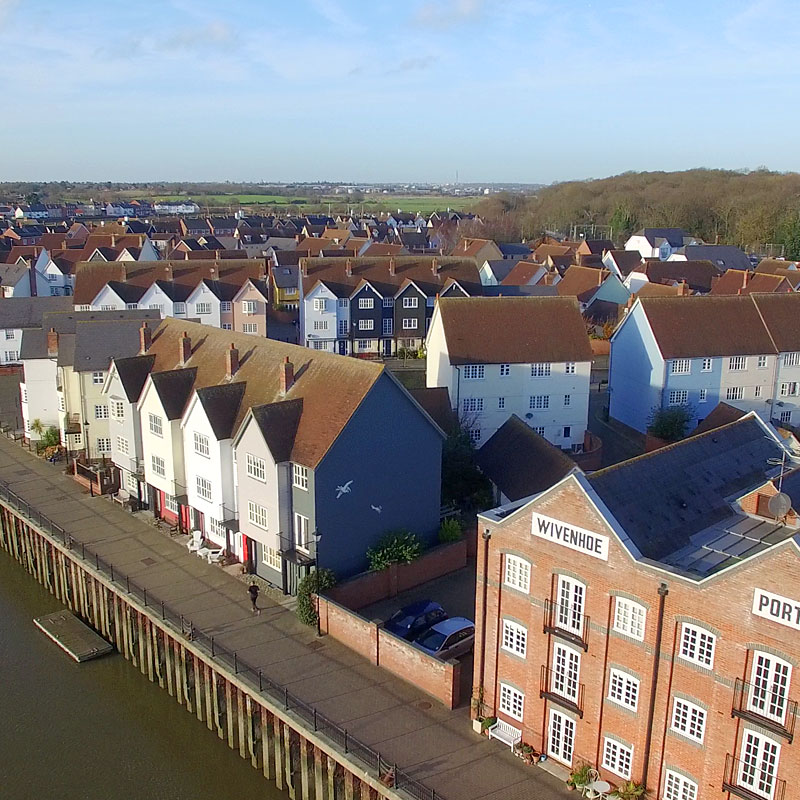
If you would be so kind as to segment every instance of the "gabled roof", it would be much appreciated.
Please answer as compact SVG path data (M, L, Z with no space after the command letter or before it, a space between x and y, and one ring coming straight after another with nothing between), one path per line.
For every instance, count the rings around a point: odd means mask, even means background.
M800 351L800 294L767 293L750 295L759 311L779 352L791 352Z
M610 255L623 276L627 276L631 271L635 270L642 265L642 257L638 250L611 250L608 255Z
M509 270L501 280L501 284L505 286L517 286L526 285L543 269L543 265L535 262L525 260L521 260L516 262L503 261L502 263L510 266Z
M688 296L692 294L692 292L685 283L675 285L671 285L649 282L645 282L640 287L633 295L635 297L663 297Z
M494 258L502 258L502 252L498 246L493 240L477 238L463 238L454 248L450 255L454 257L463 258L474 258L480 255L483 250L488 247Z
M612 241L608 239L598 239L596 240L584 240L578 249L578 252L595 255L602 255L605 251L612 250L614 246Z
M732 269L743 270L749 270L752 266L748 257L739 247L724 245L686 245L684 253L688 260L709 260L721 269L726 270Z
M763 273L752 273L744 269L730 269L713 281L711 291L712 295L791 292L792 288L788 281L782 276Z
M709 292L712 286L713 278L718 277L722 274L722 270L709 261L671 261L649 260L635 271L645 273L650 281L660 283L668 283L685 281L693 291Z
M744 296L708 296L687 297L643 297L638 300L646 315L662 355L665 359L769 354L778 352L753 300L754 295ZM781 298L785 295L766 295Z
M577 466L565 453L538 434L517 416L512 414L506 421L486 442L477 452L477 463L481 470L509 500L513 501L536 494L550 488Z
M114 358L114 364L128 401L132 403L138 400L155 361L154 356L145 354L126 358Z
M205 412L217 440L220 441L232 438L235 431L234 425L239 413L246 386L244 382L231 382L233 383L199 388L197 392L197 397Z
M73 354L59 344L58 366L70 365L76 372L103 371L108 369L112 360L118 357L125 358L130 357L137 353L140 347L139 330L141 326L141 319L130 319L79 321L75 327Z
M564 273L562 280L555 286L560 297L575 296L580 302L588 303L611 274L610 270L572 265Z
M679 248L684 246L684 238L689 235L681 228L645 228L636 232L634 235L639 236L644 236L653 247L657 246L657 239L663 239L667 241L672 248Z
M725 402L720 402L697 426L690 435L698 435L710 431L741 419L747 412L741 410Z
M276 463L290 461L298 428L303 410L303 402L301 398L296 400L280 401L262 405L252 408L252 415Z
M43 296L39 297L15 297L3 298L0 302L0 329L16 329L41 327L43 314L50 312L70 312L73 308L73 301L71 297L61 296Z
M792 262L781 261L773 259L766 259L760 262L756 270L757 274L767 273L782 276L796 289L800 284L800 269L794 269L789 266ZM779 264L784 266L775 266Z
M592 355L587 333L575 297L473 297L472 298L440 299L436 310L441 317L450 363L455 365L472 364L559 362L580 362L591 361Z
M448 389L444 387L429 387L431 388L410 389L409 393L423 409L444 432L449 434L458 428L458 419L452 408Z
M151 373L151 378L153 386L158 395L167 418L173 420L180 418L190 398L197 373L197 367L191 367Z

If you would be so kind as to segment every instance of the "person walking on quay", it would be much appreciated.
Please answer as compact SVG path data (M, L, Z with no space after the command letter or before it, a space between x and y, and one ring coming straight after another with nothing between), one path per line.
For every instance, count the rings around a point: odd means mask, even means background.
M259 593L259 588L256 583L251 583L248 588L248 592L251 600L253 613L260 614L260 609L258 608L257 601Z

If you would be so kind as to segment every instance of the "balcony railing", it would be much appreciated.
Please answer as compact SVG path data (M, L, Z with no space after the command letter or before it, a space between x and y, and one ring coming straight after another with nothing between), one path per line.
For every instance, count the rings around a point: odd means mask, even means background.
M793 739L796 718L798 711L798 702L789 699L785 694L776 693L764 688L737 678L735 686L731 716L752 721L787 739L791 743Z
M573 681L564 673L557 672L552 669L542 665L540 679L540 698L546 698L583 717L584 691L584 684Z
M757 763L746 762L727 753L726 758L725 773L723 779L723 791L747 800L784 800L786 788L786 782L776 777L774 773L760 768Z
M588 635L590 624L590 617L575 610L573 606L560 605L547 599L544 602L544 618L543 629L545 633L553 634L588 651Z

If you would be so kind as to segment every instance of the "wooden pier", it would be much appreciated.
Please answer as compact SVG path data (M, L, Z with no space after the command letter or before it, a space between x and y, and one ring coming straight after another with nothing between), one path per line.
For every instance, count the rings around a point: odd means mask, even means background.
M113 646L69 611L59 611L33 619L34 624L62 649L76 661L80 663L108 654L114 650Z

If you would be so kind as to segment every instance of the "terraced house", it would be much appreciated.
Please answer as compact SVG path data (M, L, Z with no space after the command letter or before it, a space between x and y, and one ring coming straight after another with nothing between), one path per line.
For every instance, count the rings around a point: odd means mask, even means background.
M655 409L684 405L691 411L691 423L696 425L721 401L746 411L756 411L765 419L789 426L800 424L800 298L798 294L769 293L737 296L683 297L642 297L637 300L612 338L609 376L610 416L638 430L645 431Z
M585 476L577 468L543 491L480 515L476 618L475 698L483 704L482 714L497 719L490 731L498 746L525 742L568 768L588 761L613 785L632 779L663 800L706 800L720 796L751 800L789 800L800 782L800 754L794 741L798 695L796 669L800 659L800 597L798 593L800 480L796 457L776 431L752 413L669 447ZM785 496L776 503L779 486Z
M114 364L104 390L124 418L139 416L128 438L137 440L135 465L131 461L131 440L112 452L113 461L126 472L126 481L146 499L153 513L188 530L199 530L204 537L280 588L293 593L301 577L315 565L333 569L341 578L359 571L366 566L366 550L388 530L407 529L432 542L438 530L442 431L383 366L316 352L294 345L167 318L155 335L141 333L140 354ZM133 487L132 469L144 486Z

